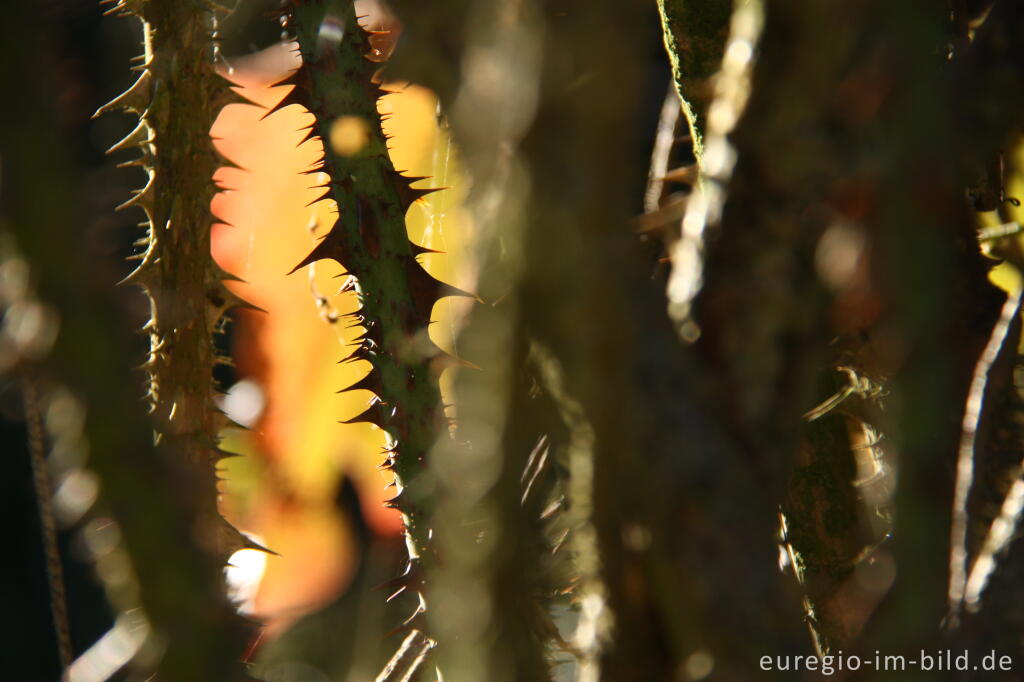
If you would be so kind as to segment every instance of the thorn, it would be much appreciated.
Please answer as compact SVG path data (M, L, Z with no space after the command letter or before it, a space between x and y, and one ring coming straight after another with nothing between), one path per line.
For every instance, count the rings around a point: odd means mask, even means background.
M307 208L325 199L330 198L333 191L333 188L329 185L321 187L324 191L316 198L307 203L304 207ZM309 189L315 189L314 187Z
M417 606L412 615L410 615L407 619L403 621L402 625L407 628L411 626L411 625L421 614L425 613L425 609L422 604Z
M218 515L218 517L223 524L223 532L227 533L226 543L229 555L240 549L252 549L260 551L276 556L280 556L279 554L256 542L233 526L222 517Z
M138 205L146 209L148 214L151 214L154 197L155 175L150 175L144 188L133 191L134 196L116 207L115 210L119 211L134 205Z
M299 131L305 130L306 132L302 139L296 144L296 148L297 147L301 146L310 140L320 137L316 130L315 125L316 124L312 124L303 128L299 129Z
M106 150L106 154L111 154L130 147L141 147L152 142L151 132L145 119L139 119L137 126L124 138Z
M226 86L215 95L212 105L214 110L217 111L231 104L238 104L260 106L259 104L241 94L240 88L222 76L220 77L225 80Z
M116 5L103 12L102 16L106 16L118 13L127 14L135 13L133 12L135 11L129 8L129 4L127 0L119 0ZM108 4L110 0L103 0L102 4Z
M425 322L429 322L433 306L440 298L450 296L459 296L471 298L479 302L481 301L477 296L436 279L428 273L414 257L407 261L406 271L414 306L419 317Z
M369 403L368 407L362 412L353 417L346 420L342 420L338 423L345 424L368 423L383 427L379 421L379 412L378 405L381 403L380 398L375 396Z
M216 261L211 258L209 263L215 279L218 281L232 281L242 283L248 283L246 280L224 270Z
M344 293L355 290L358 284L358 280L353 276L349 274L347 278L340 288L338 294Z
M245 300L230 290L222 283L218 283L217 288L217 292L220 297L221 301L211 300L210 302L214 307L225 311L239 309L250 310L267 314L268 311Z
M118 286L137 285L149 290L154 283L153 278L152 261L146 258L147 253L143 255L142 262L128 275L114 285ZM143 327L143 331L152 326L152 320Z
M138 113L142 113L148 106L151 96L150 90L152 78L150 70L146 69L135 82L126 91L97 110L92 117L94 119L103 114L118 108L124 109Z
M414 257L426 254L444 254L446 252L423 246L411 241L409 243Z
M232 419L218 409L217 412L220 414L224 421L222 427L236 429L248 433L253 433L253 428L240 423Z
M326 259L332 259L344 266L343 262L344 254L340 237L334 227L326 234L309 254L298 264L287 273L289 275L306 266L319 260Z
M383 506L387 508L401 510L407 501L407 496L403 490L395 496L383 502Z
M427 177L411 176L403 176L400 171L393 171L392 176L394 180L395 187L403 207L403 213L407 211L412 204L418 200L432 193L446 189L448 187L424 188L415 188L411 187L412 183L422 180L427 179Z
M372 369L364 377L347 388L337 391L337 393L341 393L359 390L365 390L370 391L379 396L383 389L379 373Z
M451 354L438 347L435 346L435 352L431 360L431 365L437 365L439 369L443 369L451 367L463 367L475 370L482 371L481 367L471 362Z
M260 121L264 120L273 114L291 105L295 104L306 107L306 97L300 92L298 87L293 87L278 103L268 108L266 112L261 116Z
M140 167L148 170L152 170L152 159L147 153L142 156L116 164L116 168Z
M222 167L230 168L248 172L250 170L243 167L214 146L212 146L218 165Z
M215 454L215 460L220 461L227 459L238 457L243 457L242 453L231 452L216 447L213 451Z
M364 345L360 345L345 358L337 364L346 364L362 360L370 361L370 359L375 353L372 349Z
M374 587L373 590L377 591L385 589L394 589L400 587L412 587L418 590L425 585L425 581L422 568L418 561L412 560L408 560L404 569L401 574Z
M409 630L409 627L403 622L388 632L382 638L387 639L395 635Z
M365 319L359 310L354 312L346 313L341 317L347 317L353 319L355 323L344 328L347 329L351 329L365 324Z
M308 93L313 92L313 81L311 68L308 64L304 63L283 77L283 78L267 87L278 87L291 85ZM297 45L292 49L292 53L302 57L301 48Z

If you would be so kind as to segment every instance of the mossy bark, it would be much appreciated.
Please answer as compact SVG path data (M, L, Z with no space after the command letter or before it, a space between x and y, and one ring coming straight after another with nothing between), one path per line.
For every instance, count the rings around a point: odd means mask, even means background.
M666 49L671 63L673 77L689 127L694 156L699 163L703 156L703 142L708 111L712 98L712 85L710 80L720 68L732 13L732 3L727 0L658 0L658 4Z

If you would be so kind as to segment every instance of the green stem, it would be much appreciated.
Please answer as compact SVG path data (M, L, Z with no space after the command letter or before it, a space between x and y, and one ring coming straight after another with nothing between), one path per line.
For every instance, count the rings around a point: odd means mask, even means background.
M430 533L423 479L428 451L445 429L438 377L446 359L426 333L434 303L442 296L464 294L430 277L416 258L427 250L409 241L404 216L413 201L435 190L411 188L419 178L404 177L391 163L376 100L385 93L374 79L379 66L366 58L372 51L368 33L359 25L353 4L342 0L315 0L292 3L288 14L304 63L286 82L296 86L274 110L295 102L303 105L316 117L309 134L324 140L323 165L316 168L330 176L322 197L335 200L339 215L326 236L295 270L323 258L334 259L355 277L361 309L349 317L364 330L349 360L366 360L371 366L366 377L345 390L367 390L375 394L366 410L344 423L367 422L384 429L389 437L387 467L394 472L399 494L387 504L403 513L411 566L398 586L418 589L421 584L421 563L428 558ZM356 139L355 146L332 145L332 126L347 126ZM426 607L422 595L415 617ZM320 27L331 26L335 32L326 32Z
M159 441L185 458L200 483L192 493L196 501L198 541L224 564L234 551L252 545L218 514L217 463L223 456L217 446L224 419L214 403L213 367L218 360L212 338L227 310L247 305L225 287L222 280L230 277L219 268L210 255L211 203L216 190L211 176L220 164L208 133L222 105L237 98L214 69L213 14L202 3L164 0L122 1L117 7L125 14L136 14L143 24L145 51L139 79L123 94L99 110L97 114L119 107L140 114L138 127L109 151L138 148L143 154L128 164L143 167L148 177L146 186L120 207L140 206L147 216L147 230L140 264L124 282L142 286L150 301L151 316L144 329L150 339L150 354L144 366L149 376L149 402Z

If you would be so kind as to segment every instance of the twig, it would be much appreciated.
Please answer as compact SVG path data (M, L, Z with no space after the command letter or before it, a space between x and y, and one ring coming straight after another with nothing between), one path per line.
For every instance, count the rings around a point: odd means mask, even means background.
M1020 224L1016 222L1009 222L1003 224L985 228L979 231L978 238L980 242L993 241L1007 237L1017 235L1022 232L1022 228Z
M434 647L435 643L418 630L414 630L406 638L386 666L378 676L375 682L409 682L420 668L430 650Z
M26 372L21 382L34 484L42 531L52 618L57 640L58 650L62 671L66 671L72 662L73 657L62 563L58 542L56 520L54 515L52 489L45 454L45 437L36 383Z
M681 110L680 100L674 85L670 85L667 95L663 103L659 120L644 199L644 213L651 213L658 210L664 185L664 177L668 171L669 159L675 139L675 133Z
M1003 551L1016 534L1024 508L1024 478L1018 476L1009 490L998 515L989 527L983 546L971 568L966 584L963 601L971 612L976 611L980 605L981 597L988 584L990 578L996 567L995 557Z
M966 403L959 448L953 507L953 520L951 534L949 599L950 623L955 623L963 607L968 580L968 499L973 483L978 428L982 416L985 392L989 382L989 375L1009 336L1013 322L1020 313L1023 294L1019 290L1007 299L987 344L976 364ZM993 529L1003 517L1002 513L993 524ZM1009 495L1003 511L1010 500Z

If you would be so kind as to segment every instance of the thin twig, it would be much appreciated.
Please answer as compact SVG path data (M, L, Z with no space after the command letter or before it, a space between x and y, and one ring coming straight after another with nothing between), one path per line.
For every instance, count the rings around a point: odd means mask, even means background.
M1013 321L1020 315L1022 295L1019 290L1007 298L987 344L976 364L967 399L963 420L959 449L953 507L953 516L951 536L949 598L950 622L955 623L963 607L968 579L968 499L973 483L978 427L982 415L985 392L989 382L989 375L1009 336Z
M966 584L964 600L969 611L976 611L980 604L981 597L996 567L996 558L1006 547L1016 534L1024 509L1024 478L1018 476L1008 492L1000 509L1000 513L991 523L981 550L971 568Z
M679 97L674 85L669 86L668 92L662 106L654 146L652 153L647 185L644 197L644 213L652 213L658 209L664 185L664 177L668 171L669 160L675 139L675 133L682 109Z
M414 630L408 635L394 655L376 679L376 682L409 682L420 668L430 650L434 647L435 643L418 630Z
M978 238L980 242L992 241L1019 234L1023 231L1021 225L1017 222L1009 222L998 225L984 228L979 231Z
M36 384L26 371L21 382L34 484L42 531L52 618L57 640L58 650L62 671L66 671L72 662L73 656L67 607L64 577L57 535L57 526L54 513L52 491L45 454L45 436Z

